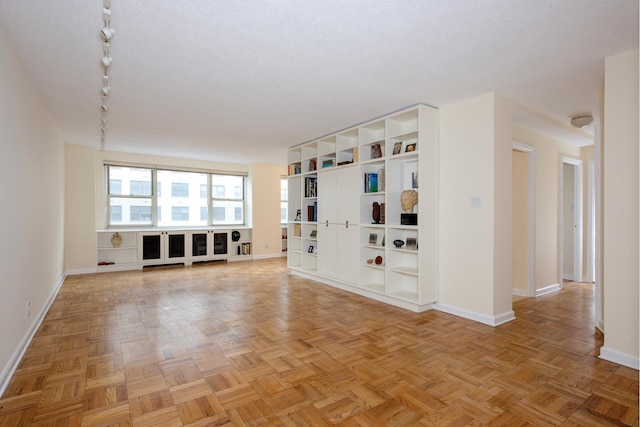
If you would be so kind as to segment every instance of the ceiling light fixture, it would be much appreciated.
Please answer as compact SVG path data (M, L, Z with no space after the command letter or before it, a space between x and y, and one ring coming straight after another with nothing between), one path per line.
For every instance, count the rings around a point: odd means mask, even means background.
M579 114L571 117L570 122L571 125L577 128L584 128L591 124L593 121L593 116L589 113L582 113L584 114Z
M110 27L112 14L111 11L111 0L103 0L102 16L103 22L103 27L100 31L100 35L103 40L103 56L100 61L103 67L102 84L100 92L102 96L102 102L100 108L101 115L100 138L100 144L101 150L105 148L107 125L108 120L109 100L110 91L108 71L113 59L110 55L111 46L110 41L114 34L115 30Z

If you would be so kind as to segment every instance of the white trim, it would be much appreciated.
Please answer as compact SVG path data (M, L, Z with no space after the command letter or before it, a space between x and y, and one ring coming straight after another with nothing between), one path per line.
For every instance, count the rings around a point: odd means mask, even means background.
M640 369L640 357L618 351L607 347L603 346L600 350L599 358L615 363L632 368L637 370Z
M596 323L602 326L598 328L604 333L604 323L602 305L603 298L602 275L602 231L601 227L602 215L602 159L601 132L600 121L596 121L594 128L595 141L594 146L594 159L595 163L594 174L595 211L594 215L595 227L595 234L594 238L595 242L595 263L594 267L595 285L594 298Z
M563 274L563 280L574 281L576 281L574 275L570 274Z
M512 289L512 294L518 296L526 297L527 296L527 292L525 290L519 289L514 289L516 288Z
M45 303L38 314L33 320L29 328L11 357L0 375L0 396L3 395L10 381L36 332L43 321L48 311L55 299L67 276L66 273L60 279L53 290L53 291Z
M527 273L526 296L531 297L535 296L536 244L536 193L537 189L536 156L535 148L519 141L512 141L512 149L527 153L527 248Z
M76 275L90 274L94 274L98 272L97 268L88 268L84 269L80 269L68 270L66 273L67 276Z
M282 253L274 253L270 254L254 255L253 256L253 260L267 259L276 258L280 258L283 256Z
M302 277L321 284L327 285L384 303L405 309L418 313L426 311L435 308L433 303L427 303L421 304L417 302L372 290L364 288L360 286L346 283L313 274L309 274L302 270L297 268L289 267L291 274L297 276Z
M587 245L586 258L587 262L586 267L586 276L585 281L590 282L595 282L595 199L595 163L592 159L587 162L587 225L586 223L587 231L586 235Z
M543 288L538 289L536 292L536 297L538 297L552 293L561 290L562 288L560 284L554 284Z
M563 202L564 200L564 179L563 164L569 164L574 166L574 222L573 243L574 247L573 256L573 280L580 282L582 281L582 258L583 250L582 246L583 240L583 197L582 193L583 183L583 164L582 160L564 156L562 156L560 166L560 193L561 209L559 215L562 225L564 220L563 214L564 210ZM560 227L561 233L562 250L559 255L561 259L560 266L563 270L564 263L563 259L564 255L564 227ZM563 273L560 277L564 277Z
M604 324L602 320L599 320L596 325L596 327L600 332L604 334Z
M511 310L496 316L490 316L472 311L439 303L435 303L433 308L439 311L482 323L491 326L497 326L510 321L515 320L515 313Z

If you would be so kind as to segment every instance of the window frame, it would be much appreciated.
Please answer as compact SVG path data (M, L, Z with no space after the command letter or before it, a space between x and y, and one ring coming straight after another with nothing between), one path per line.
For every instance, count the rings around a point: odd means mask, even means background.
M107 229L128 229L132 228L149 229L189 228L214 227L218 228L241 227L247 227L247 179L249 175L245 172L184 169L174 167L166 167L138 164L104 162L105 201L106 205L105 214L105 224ZM164 171L205 174L207 175L207 207L208 217L205 225L188 223L183 225L166 225L158 226L158 203L159 191L158 171ZM111 194L110 183L110 168L121 168L138 169L150 171L151 189L151 195L135 195ZM133 223L121 224L113 224L111 210L112 199L144 199L150 201L151 213L151 219L150 223L139 224ZM214 176L240 177L242 181L240 198L236 198L235 191L225 191L226 194L232 193L232 197L216 198L213 193ZM219 223L214 221L213 209L215 202L233 202L241 204L232 208L229 220ZM235 208L241 208L242 212L241 223L233 222L235 217ZM124 211L127 205L121 205L120 218L124 217ZM194 199L202 201L200 190ZM120 192L122 193L123 179L115 178L120 180ZM189 190L189 196L183 200L192 200L192 194Z

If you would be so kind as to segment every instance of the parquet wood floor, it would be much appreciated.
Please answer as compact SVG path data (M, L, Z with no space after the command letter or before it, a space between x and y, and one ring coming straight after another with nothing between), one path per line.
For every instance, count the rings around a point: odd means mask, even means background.
M0 425L5 426L410 426L547 426L638 426L638 371L597 359L604 337L594 328L593 285L569 283L557 294L515 302L516 321L494 328L436 311L416 314L289 275L283 259L179 268L76 276L68 277L0 401Z

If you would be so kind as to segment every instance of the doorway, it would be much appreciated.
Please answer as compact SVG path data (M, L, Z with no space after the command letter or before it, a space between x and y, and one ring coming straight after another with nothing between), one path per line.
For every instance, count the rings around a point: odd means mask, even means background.
M513 276L512 280L513 295L517 296L532 297L536 296L535 281L535 255L536 247L535 243L536 237L535 221L536 209L536 153L534 148L520 142L514 141L512 145L513 201Z
M583 222L582 217L583 213L582 204L582 160L566 157L562 157L560 177L561 211L560 219L561 239L560 263L561 279L582 282L582 246L583 242L582 235Z

